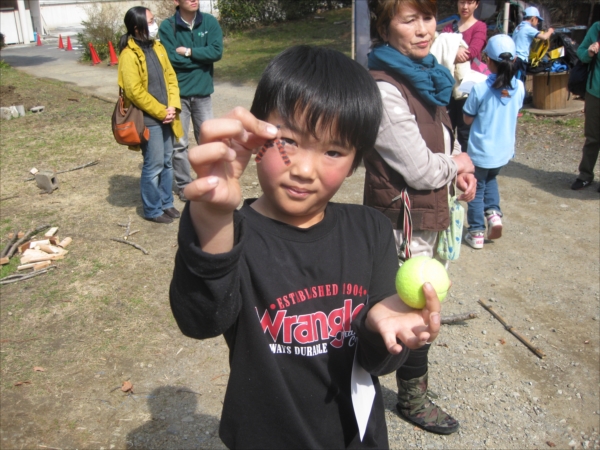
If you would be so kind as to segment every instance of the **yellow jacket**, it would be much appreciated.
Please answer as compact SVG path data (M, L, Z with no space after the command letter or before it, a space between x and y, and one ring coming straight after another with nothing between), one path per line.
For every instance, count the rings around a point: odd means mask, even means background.
M128 45L120 54L118 66L118 83L124 92L124 106L127 107L132 103L140 109L156 119L163 120L166 116L166 107L171 106L176 108L176 118L171 124L174 136L178 140L183 135L183 131L179 116L181 108L179 89L176 76L168 57L166 49L159 41L154 41L153 48L163 69L168 98L168 105L160 104L148 91L148 76L145 56L143 51L135 42L131 36L128 40Z

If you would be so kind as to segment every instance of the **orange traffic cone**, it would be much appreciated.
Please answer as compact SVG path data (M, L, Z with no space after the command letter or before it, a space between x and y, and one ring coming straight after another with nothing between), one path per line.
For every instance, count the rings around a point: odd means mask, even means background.
M64 47L62 37L63 36L59 35L58 46L59 49L64 49Z
M110 60L109 64L110 66L119 64L118 63L118 59L116 53L112 44L113 43L109 41L108 44L109 48Z
M72 51L73 49L70 38L68 35L67 40L67 45L65 50L68 51Z
M37 41L36 46L40 46L44 45L42 43L40 34L38 32L37 37Z
M92 65L95 65L101 63L101 61L95 49L94 48L92 43L90 41L89 45L90 53L92 61Z

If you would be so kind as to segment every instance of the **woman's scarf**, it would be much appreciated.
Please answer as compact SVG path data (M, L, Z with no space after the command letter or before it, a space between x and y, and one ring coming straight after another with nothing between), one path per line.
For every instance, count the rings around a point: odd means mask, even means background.
M406 56L396 49L386 44L375 47L368 55L368 69L387 71L400 76L414 88L416 92L426 103L437 106L445 106L449 103L455 81L449 70L438 63L436 59L432 54L428 54L425 58L414 60Z

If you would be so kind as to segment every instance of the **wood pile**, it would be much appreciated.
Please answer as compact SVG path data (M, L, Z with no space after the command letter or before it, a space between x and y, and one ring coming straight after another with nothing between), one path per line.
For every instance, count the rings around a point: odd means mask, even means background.
M57 235L58 227L50 227L50 225L44 225L28 232L10 233L8 237L9 241L0 255L0 265L4 265L9 263L12 257L18 254L20 258L20 264L17 268L17 273L0 279L0 284L4 284L27 279L39 274L45 273L50 269L55 268L53 261L62 260L69 251L65 249L72 241L71 237L60 239ZM43 237L35 238L34 235L48 228Z

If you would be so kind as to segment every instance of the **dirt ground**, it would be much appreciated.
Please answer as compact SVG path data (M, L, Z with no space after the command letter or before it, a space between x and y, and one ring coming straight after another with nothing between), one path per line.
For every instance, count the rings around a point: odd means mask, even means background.
M223 449L218 436L219 419L229 371L226 346L222 337L198 342L181 335L169 311L168 290L176 247L177 224L159 225L142 220L139 195L140 155L110 143L110 137L97 148L85 149L84 161L100 158L98 166L59 175L60 188L51 195L41 195L34 184L22 182L31 166L2 164L0 223L22 223L24 229L39 225L39 216L59 227L59 236L74 238L66 258L48 275L0 287L1 381L0 447L4 449L75 448ZM400 419L394 411L395 381L393 375L382 377L391 448L599 448L599 301L600 217L598 181L584 191L571 191L583 141L582 113L556 118L525 116L519 121L516 157L502 172L499 178L505 227L504 237L476 251L463 244L460 259L450 266L453 288L444 305L443 316L476 310L478 318L445 327L430 353L430 392L462 423L459 433L444 437L422 432ZM476 302L481 299L493 307L504 319L546 355L540 360ZM361 168L345 184L334 200L361 204L364 173ZM149 255L109 239L124 234L119 224L129 220L139 232L130 239L148 250ZM256 197L260 192L253 163L243 176L244 196ZM39 158L56 169L66 168L41 151ZM133 383L133 392L125 393L120 389L124 381ZM37 131L36 116L25 116L31 129ZM16 92L25 102L33 95ZM253 414L251 406L240 414ZM11 129L3 123L2 134Z

